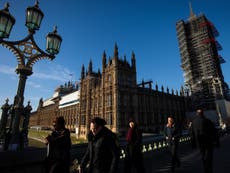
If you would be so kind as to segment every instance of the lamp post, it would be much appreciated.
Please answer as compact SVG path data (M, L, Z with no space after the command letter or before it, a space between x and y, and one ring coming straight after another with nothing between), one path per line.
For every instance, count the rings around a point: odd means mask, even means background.
M24 39L16 41L10 41L4 40L9 37L12 28L15 22L14 17L10 14L9 9L9 5L10 4L6 3L4 9L0 11L0 44L5 47L9 49L17 58L18 63L16 68L16 72L19 76L18 89L15 97L14 102L10 109L4 109L2 113L5 116L10 116L11 118L10 126L8 131L8 135L2 135L1 138L9 135L9 139L5 139L5 148L11 150L16 150L20 147L21 143L21 139L22 133L26 133L26 137L27 135L29 119L29 115L31 108L29 104L24 108L23 104L24 98L24 93L26 82L28 76L32 75L32 67L38 60L46 58L53 60L57 53L58 55L62 39L57 33L57 27L55 27L53 32L48 33L46 37L46 52L40 49L36 43L34 39L35 30L39 30L40 26L42 20L44 15L42 11L40 10L38 1L36 1L35 5L26 9L26 25L28 29L28 35ZM7 128L2 126L6 125L1 123L1 128ZM22 128L19 124L23 124ZM5 113L4 110L8 110ZM8 100L7 103L8 106Z

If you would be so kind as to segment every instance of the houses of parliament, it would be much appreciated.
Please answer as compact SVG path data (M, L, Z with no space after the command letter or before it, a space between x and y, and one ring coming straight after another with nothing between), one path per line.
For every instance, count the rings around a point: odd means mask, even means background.
M66 122L66 126L77 133L78 137L85 138L89 130L90 120L95 117L101 117L106 120L108 128L117 133L123 135L127 129L129 118L134 118L138 123L143 132L157 132L162 129L168 116L174 116L177 121L183 121L185 117L185 114L188 109L188 105L189 100L183 88L179 91L170 90L162 86L159 88L157 84L154 87L152 81L142 81L141 83L137 83L136 70L136 58L133 51L131 55L131 64L127 61L126 57L120 58L117 45L115 43L113 58L108 58L105 51L102 56L102 70L94 71L93 68L93 63L90 59L87 70L83 64L81 72L81 79L80 84L76 85L69 83L59 87L55 91L53 96L46 100L40 100L37 110L31 114L30 122L30 126L38 125L50 127L54 118L57 116L64 116Z
M66 84L57 88L52 97L44 101L41 99L38 107L36 111L31 114L30 125L50 126L53 119L57 116L64 116L66 120L68 128L75 131L79 137L86 137L89 130L90 120L95 117L101 117L106 120L108 128L122 135L126 131L129 118L134 118L138 123L143 132L159 132L163 127L166 122L166 119L169 115L174 117L176 121L182 123L186 120L191 121L195 114L196 108L203 108L205 111L205 115L217 125L230 125L230 92L228 84L225 82L221 67L221 64L226 61L218 54L222 48L216 39L219 33L212 22L203 14L197 15L194 13L190 3L190 17L186 20L179 20L176 24L176 28L180 54L181 58L181 67L184 73L184 78L186 89L181 87L180 91L168 90L170 89L162 87L154 86L152 81L143 81L137 84L136 58L133 51L131 55L131 62L129 63L125 57L119 57L118 47L115 43L114 52L112 58L108 57L104 51L102 57L102 70L94 71L92 61L90 61L88 67L82 67L80 84L76 86L71 83Z

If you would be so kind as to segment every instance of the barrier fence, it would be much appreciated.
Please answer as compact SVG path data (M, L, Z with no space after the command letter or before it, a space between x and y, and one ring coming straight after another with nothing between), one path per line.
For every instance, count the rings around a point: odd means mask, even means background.
M30 172L37 173L43 173L44 171L44 160L46 156L46 148L39 149L35 148L29 148L25 150L17 152L13 151L6 151L0 152L0 167L1 173L32 173ZM160 135L153 137L147 137L143 139L142 148L142 152L144 153L149 152L153 152L158 150L162 150L166 149L167 145L167 144L164 137ZM84 154L87 147L87 144L75 144L77 145L73 145L71 150L72 164L69 171L73 173L77 171L80 161ZM125 157L125 144L124 140L121 140L120 143L121 146L120 159L124 159ZM180 141L181 142L187 142L191 139L190 138L187 134L181 136Z

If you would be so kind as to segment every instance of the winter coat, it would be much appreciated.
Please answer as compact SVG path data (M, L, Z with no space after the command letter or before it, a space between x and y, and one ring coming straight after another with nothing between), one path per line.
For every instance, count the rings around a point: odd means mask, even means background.
M85 168L88 162L89 163L88 172L89 173L115 173L117 170L117 166L119 158L119 156L114 137L114 133L105 127L103 127L99 133L94 136L93 136L91 132L88 136L89 136L88 143L88 147L86 152L82 160L80 165L82 169L86 169Z
M197 116L192 122L192 137L191 135L193 147L200 147L211 148L215 145L219 145L219 140L218 133L213 123L208 119L203 116Z
M166 142L170 145L168 146L175 145L177 146L180 138L181 132L180 128L179 127L174 125L171 127L167 127L167 124L164 129L164 134L166 138L167 136Z
M59 131L53 131L51 135L49 137L49 143L47 147L47 152L48 150L47 156L45 160L45 164L46 170L47 173L67 173L69 172L70 160L70 154L71 144L70 133L68 129L63 129Z

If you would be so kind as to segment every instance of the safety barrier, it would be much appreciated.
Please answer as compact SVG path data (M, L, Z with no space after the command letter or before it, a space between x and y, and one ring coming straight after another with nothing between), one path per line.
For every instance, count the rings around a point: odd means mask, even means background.
M32 173L30 172L37 173L43 173L44 171L44 160L46 156L46 148L39 149L29 148L27 149L19 152L5 151L1 152L0 155L0 167L1 173ZM142 147L142 151L143 153L162 150L166 149L167 145L166 141L165 141L164 137L159 135L160 136L145 138L143 140ZM84 154L87 147L87 144L79 144L77 145L73 145L71 151L72 160L72 165L70 169L72 173L76 171L79 165L79 163ZM125 144L124 140L122 141L121 142L121 147L120 158L123 159L125 158ZM190 140L190 138L188 135L184 135L180 137L180 142L186 142Z

